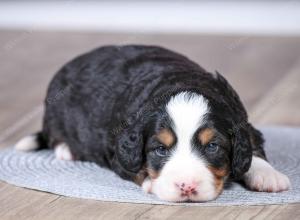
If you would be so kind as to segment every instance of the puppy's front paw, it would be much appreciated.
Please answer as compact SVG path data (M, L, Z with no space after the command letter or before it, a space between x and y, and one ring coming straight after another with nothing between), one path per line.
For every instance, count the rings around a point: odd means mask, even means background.
M271 192L278 192L288 190L291 186L289 179L287 176L274 169L268 162L260 158L254 156L252 160L252 163L250 168L249 171L245 174L244 179L245 183L250 189L258 191Z
M57 159L64 160L73 160L73 157L69 147L66 143L62 143L56 146L55 147L55 155Z

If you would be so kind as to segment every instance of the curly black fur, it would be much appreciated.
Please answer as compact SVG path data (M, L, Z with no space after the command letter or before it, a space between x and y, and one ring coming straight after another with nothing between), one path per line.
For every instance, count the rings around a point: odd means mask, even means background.
M146 162L145 145L155 123L164 113L163 107L171 97L183 91L188 91L200 94L207 98L210 102L213 114L209 117L209 121L223 131L224 136L232 140L229 150L233 177L238 178L250 168L252 151L259 152L259 156L264 157L262 135L249 124L246 111L237 94L224 78L219 73L211 74L184 56L160 47L152 46L129 45L127 46L107 46L99 48L76 58L64 66L55 76L50 84L45 102L46 108L44 117L42 134L49 147L53 147L59 143L64 142L68 144L75 159L95 162L100 165L111 169L124 178L132 180Z

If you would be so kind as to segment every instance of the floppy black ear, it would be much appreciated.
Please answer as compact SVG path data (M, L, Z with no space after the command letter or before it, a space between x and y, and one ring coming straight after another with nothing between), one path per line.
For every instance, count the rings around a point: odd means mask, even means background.
M235 126L232 132L232 174L233 178L237 180L241 178L244 173L247 172L250 167L252 159L252 148L250 140L250 138L247 127L249 127L247 123L242 124L242 123Z
M112 164L112 169L119 175L123 178L128 179L133 179L141 169L143 165L144 159L143 150L144 152L144 147L143 132L142 125L132 125L131 127L124 130L120 135L116 144L115 149L115 153Z

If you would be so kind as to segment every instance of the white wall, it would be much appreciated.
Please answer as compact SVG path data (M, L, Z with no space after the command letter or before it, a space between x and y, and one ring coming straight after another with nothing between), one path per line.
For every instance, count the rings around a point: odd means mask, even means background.
M218 2L194 1L187 3L167 1L169 2L150 1L138 2L119 1L105 2L88 2L72 0L67 0L58 2L36 2L32 1L28 2L0 2L0 28L18 29L19 28L25 29L86 30L94 31L127 32L168 32L234 34L257 34L296 35L300 35L300 2L291 0L286 1L264 2L259 1L249 2Z

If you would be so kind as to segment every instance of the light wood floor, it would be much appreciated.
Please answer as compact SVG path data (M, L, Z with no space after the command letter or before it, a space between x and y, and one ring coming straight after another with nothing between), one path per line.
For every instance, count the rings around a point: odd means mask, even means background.
M251 122L258 124L270 124L300 126L300 115L299 111L300 103L300 38L259 37L251 36L219 36L173 35L112 34L37 32L31 29L26 31L0 31L0 147L7 147L23 136L39 129L43 110L42 104L48 82L56 71L67 61L79 54L101 45L108 44L117 44L140 43L161 45L185 54L208 70L213 71L217 70L226 76L239 93L248 110ZM205 207L194 207L151 205L104 202L89 200L75 199L16 187L0 181L0 219L166 219L300 219L300 204L259 206Z

